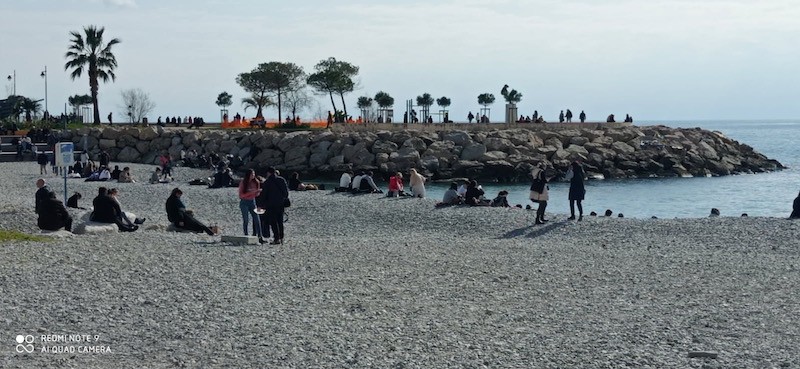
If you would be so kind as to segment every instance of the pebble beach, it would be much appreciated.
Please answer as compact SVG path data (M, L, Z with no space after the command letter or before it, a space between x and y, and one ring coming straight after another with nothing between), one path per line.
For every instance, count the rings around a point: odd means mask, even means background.
M0 368L623 368L799 368L800 358L800 222L777 218L628 219L585 216L583 222L567 221L568 214L548 213L549 223L534 227L535 212L518 209L453 207L433 208L437 199L387 198L382 195L351 195L322 191L292 192L284 245L236 245L220 242L220 236L168 232L164 203L173 187L181 187L185 203L203 223L219 225L222 235L242 235L241 218L235 188L217 189L187 185L191 179L207 177L211 172L176 167L174 184L146 184L154 165L111 163L131 167L138 183L68 181L69 193L82 192L81 206L90 206L99 186L119 188L122 208L148 220L137 233L56 236L46 242L0 242ZM36 163L0 163L0 229L39 235L34 210L35 180L41 177ZM41 338L54 335L86 335L97 339L90 343L47 343ZM105 346L111 352L47 352L49 346ZM16 336L34 336L34 352L16 351ZM63 201L63 178L43 176Z

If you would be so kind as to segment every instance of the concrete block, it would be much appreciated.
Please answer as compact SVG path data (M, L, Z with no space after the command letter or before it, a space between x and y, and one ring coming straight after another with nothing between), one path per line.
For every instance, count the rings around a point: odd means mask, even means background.
M258 244L258 238L254 236L240 236L223 235L221 238L221 242L228 242L236 244L249 245L254 245Z

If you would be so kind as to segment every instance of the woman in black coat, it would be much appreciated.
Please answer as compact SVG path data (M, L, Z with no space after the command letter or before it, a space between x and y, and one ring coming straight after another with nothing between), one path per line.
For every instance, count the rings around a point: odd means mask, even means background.
M577 203L579 214L578 221L582 220L583 209L581 203L585 195L584 176L584 172L579 162L573 161L570 170L567 174L567 176L570 181L570 185L568 198L570 203L571 216L567 219L571 220L575 220L575 204Z
M38 228L45 230L56 231L62 228L68 231L71 231L73 220L61 201L56 199L56 196L54 192L48 192L48 198L41 203L41 210L37 222Z

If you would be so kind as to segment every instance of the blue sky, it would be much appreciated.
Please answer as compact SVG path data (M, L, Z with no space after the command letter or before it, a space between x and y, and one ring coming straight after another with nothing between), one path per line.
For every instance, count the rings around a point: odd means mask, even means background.
M457 120L478 108L476 95L487 91L497 95L492 118L501 119L500 89L505 83L524 94L519 113L529 115L536 109L552 122L561 109L586 110L590 119L602 120L608 113L631 114L638 119L775 119L800 117L800 76L797 72L800 50L795 44L800 32L800 5L794 0L746 1L736 0L540 0L349 1L93 0L0 1L1 46L0 72L4 77L16 70L18 95L44 98L44 82L39 73L48 66L48 104L51 111L61 111L68 95L89 92L87 79L70 80L63 67L69 32L90 24L106 27L106 35L123 40L115 49L119 64L117 82L100 86L100 107L103 118L109 110L122 117L120 90L140 87L158 104L150 119L163 115L198 115L216 121L219 113L214 101L219 91L231 92L236 102L247 95L235 82L236 75L267 61L291 61L310 71L319 60L332 56L360 66L359 89L346 98L351 115L356 113L356 98L383 90L395 97L395 111L400 111L404 101L426 92L452 98L451 119ZM329 101L320 96L318 105L302 114L308 118L331 109ZM266 115L275 119L278 113L272 108ZM3 96L11 84L4 79ZM238 102L230 111L243 111Z

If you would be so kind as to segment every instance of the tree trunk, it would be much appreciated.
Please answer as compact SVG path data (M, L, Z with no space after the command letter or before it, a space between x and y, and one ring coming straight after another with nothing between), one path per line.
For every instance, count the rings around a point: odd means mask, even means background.
M93 125L101 125L100 114L98 104L98 88L97 71L96 65L94 66L90 65L90 70L89 77L90 87L93 109Z
M332 93L332 91L329 91L329 94L333 108L333 113L335 114L336 112L336 108Z
M257 116L256 116L257 118L262 117L263 117L262 113L263 115L262 107L260 104L257 109Z
M345 102L344 98L343 93L339 93L340 96L342 101L344 116L344 122L347 122L348 116Z
M281 107L282 105L281 92L279 89L277 92L278 102L278 106L277 104L278 110L278 125L280 125L280 123L282 120L282 112Z

